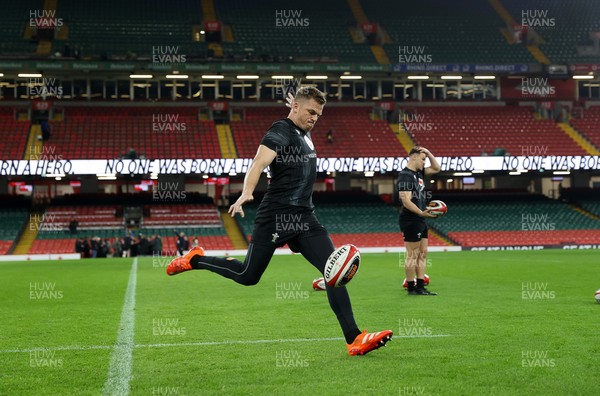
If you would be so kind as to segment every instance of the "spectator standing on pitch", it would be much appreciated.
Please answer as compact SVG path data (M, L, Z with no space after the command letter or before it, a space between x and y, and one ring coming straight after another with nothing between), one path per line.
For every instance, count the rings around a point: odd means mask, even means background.
M87 237L83 240L82 245L82 247L83 257L88 258L90 257L90 247L91 249L90 239L91 238Z
M113 243L112 241L113 256L116 257L122 257L123 252L122 251L122 242L120 237L115 237Z
M75 243L75 252L78 253L83 254L83 241L81 238L77 238L77 239Z
M97 257L99 248L100 248L99 239L98 237L93 237L90 244L91 248L91 256L92 258L96 258Z
M173 231L177 237L176 246L179 256L183 256L183 252L189 249L189 242L188 242L184 232L181 232L177 233L177 231Z
M157 234L152 241L152 252L153 256L160 256L162 253L163 246L161 236Z
M149 248L150 250L149 242L146 236L142 234L140 234L139 249L139 255L144 256L149 254Z
M123 239L123 247L122 245L123 253L123 257L130 257L131 255L131 251L132 239L128 232Z
M243 285L249 286L257 284L268 265L277 247L288 245L293 252L300 252L322 275L328 258L335 248L328 233L315 216L312 200L312 191L316 176L316 151L309 133L321 115L326 101L325 94L313 87L302 87L297 91L288 118L274 122L263 138L245 177L242 194L229 209L231 216L239 215L244 216L243 205L254 200L253 193L264 169L270 165L271 181L256 214L254 229L246 257L243 262L233 258L210 257L204 256L204 250L199 247L193 249L184 256L174 259L167 268L167 274L172 275L191 270L209 270ZM349 296L345 287L334 287L326 286L329 303L339 322L347 344L349 355L362 355L380 347L390 340L393 333L389 330L372 333L361 332L355 321ZM296 227L281 227L282 222L289 223L290 216L296 218Z
M408 286L407 290L409 295L436 295L436 293L428 291L424 285L424 278L428 248L428 228L424 218L436 218L427 209L427 198L425 190L425 177L438 173L440 169L440 165L430 151L425 148L417 146L410 150L407 165L400 173L396 181L402 208L399 219L399 223L403 236L406 250L405 265L405 273ZM430 166L425 168L426 159L430 160ZM416 275L416 285L414 280Z

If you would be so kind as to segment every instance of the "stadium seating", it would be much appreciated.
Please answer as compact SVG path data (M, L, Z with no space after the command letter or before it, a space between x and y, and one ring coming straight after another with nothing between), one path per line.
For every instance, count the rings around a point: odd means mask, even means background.
M461 245L466 247L481 246L519 246L542 245L581 244L598 244L600 240L600 230L587 230L583 232L580 230L557 230L511 231L498 231L486 232L472 231L450 232L449 236L455 240L460 241Z
M294 6L275 0L266 0L249 7L247 2L243 0L215 1L218 18L233 29L234 43L223 43L225 57L241 60L248 56L256 59L290 61L306 60L317 61L365 63L374 63L375 60L368 46L360 43L353 43L348 28L356 23L346 0L335 0L324 2L316 0L309 0ZM291 20L308 18L308 26L276 26L276 12L285 10L286 14L291 11L295 12Z
M439 195L448 204L449 210L447 215L435 220L435 227L462 246L482 246L525 245L544 244L548 245L568 242L587 243L599 243L600 221L582 214L563 202L552 200L543 196L523 193L503 194L492 195L474 191L470 197L465 194Z
M0 224L2 225L0 228L0 254L6 254L8 250L12 245L15 238L26 223L28 216L28 211L25 209L0 209Z
M600 31L600 11L595 0L574 0L567 2L559 0L549 0L542 2L535 0L506 0L501 1L518 24L522 22L522 13L528 10L538 16L538 22L533 21L528 25L532 25L534 30L542 36L543 42L539 47L553 64L582 63L600 63L600 54L592 55L579 55L577 51L577 45L593 45L588 33ZM538 26L545 23L547 26ZM554 23L550 26L553 19Z
M66 159L96 159L119 158L128 153L132 147L138 156L153 159L176 158L221 158L215 124L211 121L198 121L196 108L187 107L181 108L156 108L140 107L136 108L110 107L67 108L64 121L52 123L53 133L51 142L57 152Z
M323 114L312 131L311 136L316 148L319 157L353 157L406 156L406 152L386 122L369 119L369 107L325 107ZM262 107L260 108L249 108L245 110L246 118L242 121L235 121L231 124L239 158L253 158L261 139L273 122L287 116L287 112L284 108ZM327 133L331 129L333 136L333 143L327 142Z
M487 1L448 2L443 0L426 0L415 2L390 2L383 6L379 2L367 1L361 2L370 21L378 23L386 29L394 43L384 45L384 47L392 63L406 63L421 64L426 63L443 64L454 63L458 64L479 63L497 64L512 63L531 63L535 61L523 45L510 45L502 34L500 29L506 26ZM406 61L406 56L400 59L400 47L419 48L423 56L431 56L427 61ZM402 55L412 54L403 49Z
M198 227L223 227L217 210L214 205L209 205L194 204L190 205L165 205L145 206L144 209L149 215L144 217L142 224L144 228L160 228L177 226L177 228Z
M19 55L19 56L35 54L36 44L25 40L23 34L30 18L30 11L42 8L40 1L36 4L30 1L20 1L16 2L8 2L2 5L2 18L3 20L2 29L0 29L0 55Z
M406 128L417 143L426 147L439 156L471 156L492 155L495 149L503 147L509 155L586 155L586 152L550 120L535 120L530 108L520 107L504 107L493 106L489 107L425 107L407 110L404 116ZM545 152L537 152L543 148Z
M600 189L596 188L567 188L561 190L561 200L568 202L596 216L600 216Z
M63 239L36 239L33 244L29 251L29 254L52 254L71 253L75 253L75 246L76 238L65 238Z
M600 148L600 106L593 106L588 109L583 111L581 118L571 118L570 123L592 143L596 148Z
M182 54L189 58L193 56L206 57L207 43L192 41L192 25L202 25L201 1L181 0L174 6L164 2L131 1L107 0L85 3L75 0L59 0L57 14L66 19L69 30L69 44L80 47L82 56L93 55L101 55L107 58L141 57L152 60L153 48L159 46L177 48L177 54Z
M357 192L339 192L329 193L314 193L315 213L320 222L324 225L330 234L335 246L339 246L346 243L352 243L360 247L400 247L404 245L398 224L398 211L394 207L386 205L379 197ZM250 240L257 208L256 203L244 207L246 217L237 219L245 235ZM432 234L428 243L433 246L450 246L445 241ZM263 198L259 197L255 200L259 201Z
M0 142L0 158L5 159L23 159L26 149L27 142L30 125L29 121L16 121L13 113L14 109L11 107L0 107L0 131L3 137Z
M125 227L123 212L123 205L89 205L85 206L65 205L52 205L45 211L37 238L29 252L30 254L43 253L70 253L74 252L76 238L107 238L113 241L115 237L124 237ZM233 248L221 221L218 211L213 204L201 203L189 204L165 204L143 205L143 216L140 229L135 231L136 235L142 234L150 238L160 234L163 241L163 252L175 252L176 233L185 232L191 245L193 238L197 237L201 246L208 250L222 249L229 250ZM76 234L70 234L68 226L72 219L76 219L79 223ZM135 196L126 196L121 200L126 204ZM194 198L194 194L189 194L190 198L202 202L202 198ZM10 236L15 236L15 231L4 231Z
M44 214L41 230L63 230L67 231L70 221L74 219L78 221L78 230L122 229L124 225L122 214L119 217L120 208L113 206L55 206L49 208Z

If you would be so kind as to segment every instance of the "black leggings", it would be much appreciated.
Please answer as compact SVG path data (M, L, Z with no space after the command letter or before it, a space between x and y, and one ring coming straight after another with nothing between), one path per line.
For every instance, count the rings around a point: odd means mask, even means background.
M210 270L224 277L229 278L240 284L248 286L257 284L268 265L275 250L275 246L268 246L260 244L250 243L244 263L236 259L205 256L194 256L191 262L193 268ZM294 238L291 242L294 246L294 250L298 250L307 260L323 274L326 261L329 256L334 250L334 245L327 233ZM336 315L347 340L353 340L356 335L360 333L354 319L349 295L345 287L332 287L326 286L329 303L331 308Z

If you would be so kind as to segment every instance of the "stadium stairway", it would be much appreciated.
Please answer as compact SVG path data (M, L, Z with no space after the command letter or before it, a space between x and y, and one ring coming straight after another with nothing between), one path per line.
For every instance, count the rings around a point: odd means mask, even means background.
M217 124L216 127L219 144L222 155L222 158L231 158L233 159L238 158L237 153L235 146L234 140L230 126L225 124Z
M586 210L585 209L573 204L569 204L570 207L574 210L588 217L596 220L600 220L600 216L594 214Z
M23 232L20 237L12 254L28 254L33 244L36 239L43 220L43 212L33 213L29 217L26 225Z
M457 243L451 240L447 235L443 234L436 230L430 225L428 231L428 232L432 237L436 238L450 246L454 246L458 244Z
M386 53L383 47L378 45L374 45L370 46L371 51L379 64L389 64L391 63L389 58Z
M235 250L236 249L247 249L248 245L246 239L243 234L240 227L234 218L231 217L227 211L228 210L224 208L220 210L221 219L226 232L230 239Z
M489 2L492 7L497 13L500 17L507 25L512 26L516 24L515 20L514 19L511 15L501 3L500 0L489 0Z
M202 0L201 3L203 17L205 21L217 21L216 11L215 10L214 1L212 0Z
M39 159L39 153L42 153L43 145L42 141L37 138L41 135L41 129L40 125L31 125L30 129L26 147L23 159L26 160L35 160Z
M52 51L52 41L48 40L40 40L37 45L36 54L39 55L49 55ZM52 13L56 13L57 5L57 0L44 0L44 12Z
M545 64L550 64L551 62L538 46L527 46L528 51L529 51L534 58L540 63Z
M513 26L518 24L508 11L502 4L500 0L489 0L489 2L492 7L500 17L506 24L508 26ZM550 61L547 57L541 50L538 46L527 46L527 49L530 53L539 63L546 64L550 64ZM505 37L509 43L514 44L514 41L510 40L510 37L506 37L505 33Z
M352 13L358 24L368 23L369 21L361 5L359 0L348 0L348 4L352 12Z
M416 144L407 132L404 127L400 128L400 125L396 123L391 123L390 127L395 134L397 138L407 153L411 152L410 151Z
M578 132L574 127L567 123L557 123L558 127L562 130L572 139L588 153L589 155L596 156L600 155L600 151Z
M369 21L360 3L360 0L348 0L348 4L351 10L353 15L356 20L358 25L369 23ZM371 51L378 64L389 64L391 63L389 58L383 47L379 45L371 45L370 48ZM353 42L357 42L353 34L351 32L351 36L353 36ZM390 42L389 35L385 34L385 35Z

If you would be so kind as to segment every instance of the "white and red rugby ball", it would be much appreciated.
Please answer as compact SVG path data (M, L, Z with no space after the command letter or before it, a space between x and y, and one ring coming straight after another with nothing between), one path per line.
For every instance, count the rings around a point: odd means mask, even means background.
M327 260L324 269L324 278L327 285L334 287L341 287L347 284L357 273L361 259L360 253L356 246L350 244L346 244L333 251Z
M448 210L447 206L443 201L439 200L432 200L428 205L427 210L432 214L437 216L438 217L442 216L446 214Z

